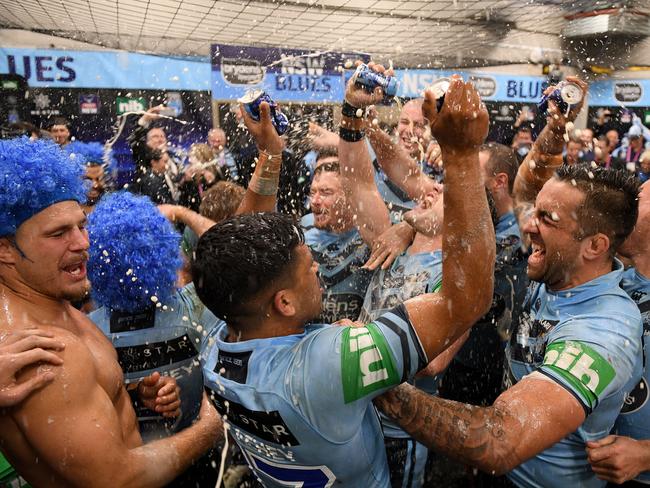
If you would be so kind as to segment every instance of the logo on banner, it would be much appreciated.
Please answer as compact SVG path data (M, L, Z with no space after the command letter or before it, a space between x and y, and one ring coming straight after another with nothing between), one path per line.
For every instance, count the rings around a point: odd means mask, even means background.
M614 88L615 92L614 94L617 101L624 102L635 102L641 99L642 95L642 88L640 84L633 82L616 82Z
M221 72L225 81L232 84L245 85L253 85L263 82L265 71L260 62L256 60L229 58L224 58L221 58Z
M51 100L48 94L41 93L37 93L34 97L34 102L35 110L30 111L31 115L59 115L61 112L57 109L51 109Z
M99 110L99 96L96 94L79 94L79 106L81 114L97 114Z
M146 111L146 102L144 98L139 98L117 97L116 102L117 114L121 115L128 112Z
M491 97L495 95L497 87L497 84L495 79L491 77L483 76L470 76L469 80L474 86L479 93L480 97Z
M179 92L169 92L166 97L165 106L172 111L173 111L172 116L177 117L181 115L183 111L183 105L181 95Z

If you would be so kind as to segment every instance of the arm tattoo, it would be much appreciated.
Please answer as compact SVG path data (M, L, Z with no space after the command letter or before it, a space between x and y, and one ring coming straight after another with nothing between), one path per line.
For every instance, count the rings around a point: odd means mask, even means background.
M516 435L508 435L514 429L507 427L517 421L508 411L505 403L497 401L492 407L477 407L430 396L409 385L402 385L377 399L377 404L386 414L394 418L402 428L417 440L427 446L461 461L478 467L488 472L504 472L513 467L512 450L516 444Z

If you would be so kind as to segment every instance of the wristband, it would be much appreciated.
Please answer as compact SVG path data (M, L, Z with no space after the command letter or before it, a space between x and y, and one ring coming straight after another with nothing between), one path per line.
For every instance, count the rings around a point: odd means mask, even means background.
M363 109L355 107L346 101L343 102L342 109L342 115L348 117L360 119L365 117L367 114L367 109Z
M274 177L267 178L256 175L253 175L249 183L248 188L255 193L259 195L266 196L276 196L279 185L279 173Z
M362 140L365 136L365 132L361 130L353 130L341 127L339 129L339 135L341 139L347 142L357 142Z

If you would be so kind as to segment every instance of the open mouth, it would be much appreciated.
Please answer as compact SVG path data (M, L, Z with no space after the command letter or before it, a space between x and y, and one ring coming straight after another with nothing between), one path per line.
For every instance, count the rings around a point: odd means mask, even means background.
M82 261L64 267L62 268L64 272L71 276L72 278L77 280L85 278L86 274L86 262Z
M544 260L546 252L545 248L541 245L535 242L531 243L531 248L532 252L528 259L528 264L538 264Z

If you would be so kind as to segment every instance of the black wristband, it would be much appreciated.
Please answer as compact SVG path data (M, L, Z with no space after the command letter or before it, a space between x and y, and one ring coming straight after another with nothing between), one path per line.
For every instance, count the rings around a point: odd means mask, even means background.
M360 130L353 130L341 127L339 129L339 134L340 138L347 142L357 142L365 138L365 132Z
M342 106L342 115L353 118L362 119L366 114L366 109L360 109L351 105L345 100ZM361 110L361 115L357 115L359 110Z

